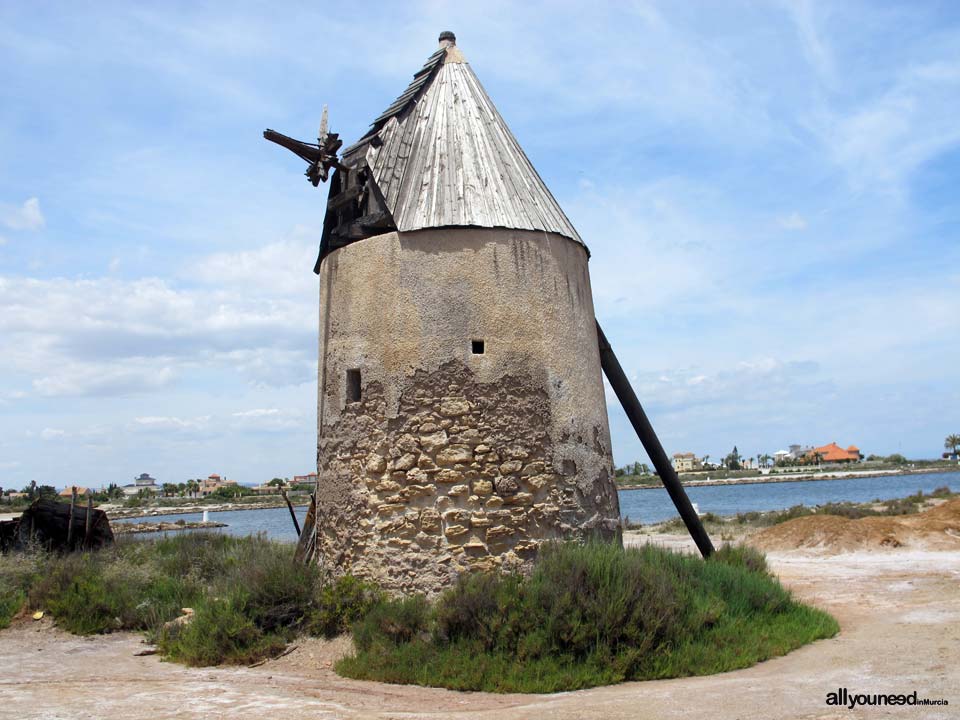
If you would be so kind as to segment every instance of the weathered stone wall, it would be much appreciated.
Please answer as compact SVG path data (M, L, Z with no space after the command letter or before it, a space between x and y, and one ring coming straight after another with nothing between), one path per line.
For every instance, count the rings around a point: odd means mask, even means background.
M534 232L459 229L379 236L340 249L325 258L321 271L321 343L318 459L321 561L340 571L351 571L399 591L437 591L465 569L523 565L533 559L540 541L593 534L615 538L620 526L585 251L568 239ZM350 369L361 370L361 399L352 402L345 376ZM472 339L484 339L485 353L471 353Z

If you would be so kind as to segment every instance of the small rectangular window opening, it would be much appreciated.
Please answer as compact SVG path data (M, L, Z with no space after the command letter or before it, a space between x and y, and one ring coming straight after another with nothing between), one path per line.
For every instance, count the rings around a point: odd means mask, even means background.
M346 382L347 402L356 402L361 400L361 373L359 369L348 369L346 376Z
M483 340L472 340L471 343L472 353L477 355L484 354L485 350L485 344Z

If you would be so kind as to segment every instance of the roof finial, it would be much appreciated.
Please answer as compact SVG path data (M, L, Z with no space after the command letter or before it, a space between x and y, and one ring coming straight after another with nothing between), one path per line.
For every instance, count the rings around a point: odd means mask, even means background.
M439 37L440 48L445 48L456 45L456 38L455 34L451 31L442 31Z

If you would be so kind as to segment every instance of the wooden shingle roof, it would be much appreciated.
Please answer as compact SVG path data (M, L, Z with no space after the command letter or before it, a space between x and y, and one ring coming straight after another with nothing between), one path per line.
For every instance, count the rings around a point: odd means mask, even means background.
M399 232L454 226L520 229L557 233L583 245L579 235L530 162L457 46L451 43L431 55L405 91L374 122L368 134L342 154L347 166L365 161Z

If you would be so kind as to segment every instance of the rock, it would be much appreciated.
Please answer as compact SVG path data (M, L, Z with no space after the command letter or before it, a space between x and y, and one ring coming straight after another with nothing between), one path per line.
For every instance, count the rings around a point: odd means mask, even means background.
M493 496L488 499L484 505L488 508L497 508L503 505L504 503L503 499L497 496Z
M185 607L181 609L181 615L173 620L163 623L162 628L162 632L175 635L184 627L192 622L194 617L194 609Z
M533 500L533 496L529 493L523 492L520 492L504 500L509 505L530 505Z
M544 473L545 466L543 462L534 462L528 464L523 467L520 474L524 477L528 477L538 475Z
M410 434L403 434L397 441L396 446L401 452L414 454L419 452L420 447L416 438Z
M507 495L511 495L519 491L519 485L516 479L511 477L505 477L498 480L495 487L498 494L506 496Z
M491 450L490 446L484 444L480 444L475 447L475 452L478 454L483 454L488 452Z
M386 460L380 454L372 453L367 456L365 467L366 471L371 474L378 474L383 473L386 469Z
M477 446L481 441L481 437L478 431L474 429L465 429L458 433L457 438L457 442Z
M471 447L464 445L452 445L441 450L437 453L436 460L437 464L444 466L448 466L460 463L470 463L473 459L473 453Z
M511 445L502 451L502 454L511 459L525 459L529 456L529 452L524 447L517 445Z
M453 496L460 496L469 494L470 490L469 486L462 484L458 485L455 485L450 488L448 495Z
M418 485L422 485L429 484L430 480L430 476L423 469L418 467L419 468L413 468L407 471L405 476L406 482Z
M425 470L429 470L436 469L437 466L429 456L425 454L421 454L420 458L418 460L418 467L419 467Z
M407 498L421 497L433 494L434 490L433 486L427 485L422 485L410 484L400 493Z
M470 513L459 509L453 509L443 513L444 522L448 524L460 524L469 525Z
M422 530L426 532L435 532L440 529L441 519L440 513L436 510L432 508L425 508L420 514L420 525Z
M501 544L507 541L514 533L514 529L501 525L499 526L489 527L486 532L486 537L488 545L495 544Z
M480 496L487 496L493 493L493 485L490 481L484 480L477 480L473 482L473 492Z
M391 480L385 480L376 485L375 490L378 492L395 492L401 489L401 485Z
M539 546L537 542L529 540L520 540L514 548L515 552L520 555L528 556L537 552Z
M467 528L461 525L454 524L446 527L443 534L450 540L456 541L456 540L464 537L469 532Z
M485 515L481 514L472 514L470 517L470 523L471 527L478 528L482 528L490 526L492 523L491 519Z
M414 467L417 462L418 456L413 453L407 453L393 461L392 465L394 470L405 471Z
M433 422L426 422L419 426L419 431L422 435L426 434L434 433L441 428Z
M470 404L464 397L446 397L441 400L439 412L443 417L455 417L467 414L472 409Z
M530 476L524 481L534 489L538 490L551 484L554 480L554 476L545 474Z
M436 432L421 436L420 443L424 451L432 453L444 447L448 444L448 437L446 431L438 429Z
M463 473L455 470L447 469L443 469L438 472L436 476L436 482L446 484L462 482L465 478Z
M523 465L519 460L510 460L503 463L499 466L499 469L502 474L507 475L518 473L522 469Z

